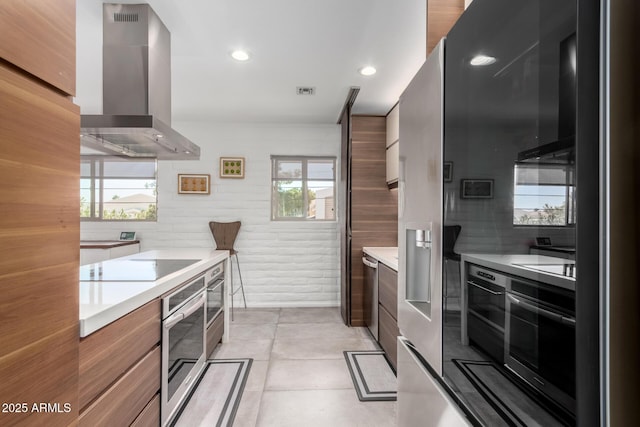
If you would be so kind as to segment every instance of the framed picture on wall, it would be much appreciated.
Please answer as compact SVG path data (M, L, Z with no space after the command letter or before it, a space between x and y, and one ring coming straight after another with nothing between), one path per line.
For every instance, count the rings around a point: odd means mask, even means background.
M244 178L245 168L245 157L220 157L220 178Z
M493 179L461 179L461 189L460 193L462 199L488 199L493 198Z
M210 174L178 174L178 194L201 194L206 195L210 194Z
M443 166L443 170L444 182L451 182L453 178L453 162L444 162Z

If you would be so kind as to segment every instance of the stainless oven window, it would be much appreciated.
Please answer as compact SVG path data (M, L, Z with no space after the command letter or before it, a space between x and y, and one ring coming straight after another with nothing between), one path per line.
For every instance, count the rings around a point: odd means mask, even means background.
M162 388L161 392L162 402L161 415L163 426L169 421L195 382L204 365L205 359L205 343L206 297L204 276L200 276L163 300L162 345ZM169 311L169 301L177 296L183 301L174 309Z
M204 351L204 310L202 309L204 302L204 298L194 298L194 302L184 307L186 313L184 318L170 328L168 332L169 355L168 360L169 371L168 394L169 401L172 399L176 391L188 376L191 370L190 368L202 355Z

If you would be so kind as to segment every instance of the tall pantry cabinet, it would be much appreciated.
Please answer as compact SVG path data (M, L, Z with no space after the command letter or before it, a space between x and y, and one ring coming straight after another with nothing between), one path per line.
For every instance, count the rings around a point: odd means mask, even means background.
M0 414L0 425L32 425L65 426L76 424L78 416L78 330L79 202L79 177L80 133L79 108L71 102L75 91L75 0L3 0L0 4L0 340L0 402L6 404Z
M365 273L362 261L364 247L397 247L397 191L388 189L386 177L386 116L351 115L350 107L345 109L341 118L342 134L341 167L339 215L341 240L341 313L345 324L352 326L365 326L364 311L365 290L364 285Z

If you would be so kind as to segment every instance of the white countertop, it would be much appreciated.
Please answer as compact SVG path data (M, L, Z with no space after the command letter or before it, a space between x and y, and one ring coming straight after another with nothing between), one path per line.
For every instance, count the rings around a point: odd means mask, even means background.
M368 255L376 259L380 262L386 265L396 271L398 270L398 247L363 247L363 252Z
M79 315L80 325L80 336L85 337L90 334L160 296L220 262L228 258L228 251L205 249L167 249L148 251L127 256L117 259L199 259L201 260L187 267L152 282L80 282L80 311ZM103 263L95 263L96 268Z
M461 254L462 262L469 262L514 275L561 287L566 289L575 290L576 283L575 279L554 274L542 272L517 265L518 264L575 264L575 261L562 258L531 254L508 254L504 255L494 254Z

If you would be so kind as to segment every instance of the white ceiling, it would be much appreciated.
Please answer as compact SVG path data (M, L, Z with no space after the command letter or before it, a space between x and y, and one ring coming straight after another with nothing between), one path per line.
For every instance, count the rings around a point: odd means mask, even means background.
M350 87L361 87L353 113L385 115L393 106L401 93L425 59L426 0L147 0L172 34L172 121L202 120L224 122L336 123ZM75 102L80 105L82 114L102 114L102 0L78 0L77 5L77 95ZM239 47L252 52L252 58L243 64L234 60L228 54ZM317 90L314 96L296 96L296 86L313 86ZM374 76L363 77L357 71L365 65L374 65L378 71ZM142 3L128 0L119 3Z

